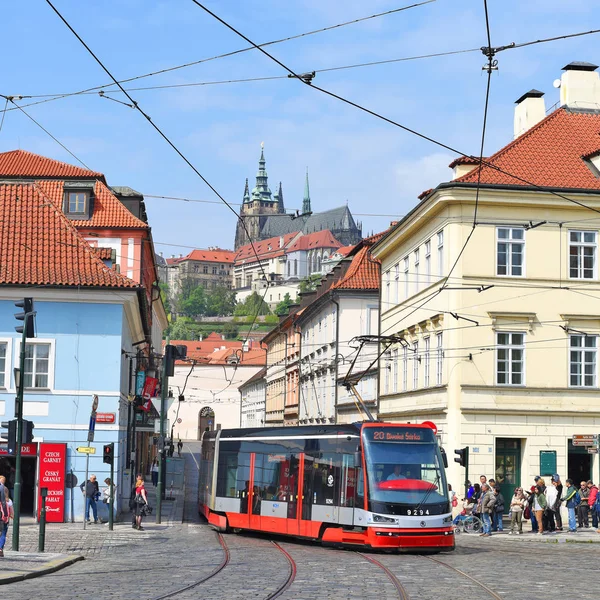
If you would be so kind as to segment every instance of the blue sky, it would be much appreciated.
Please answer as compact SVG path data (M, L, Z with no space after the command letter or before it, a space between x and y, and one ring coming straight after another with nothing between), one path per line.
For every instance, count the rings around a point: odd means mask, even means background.
M287 78L282 80L132 92L133 96L227 200L240 203L246 176L253 184L262 140L272 189L282 180L286 207L301 208L305 167L309 168L313 211L348 204L366 233L386 228L392 216L370 217L361 214L405 214L415 203L417 193L449 178L452 154ZM470 154L478 154L485 86L484 57L479 52L318 74L315 83ZM136 111L96 95L81 95L25 109L92 169L104 172L110 185L129 185L145 194L216 200L215 196ZM125 78L245 47L244 42L188 0L153 2L138 0L104 0L100 2L55 1L57 7L117 78ZM486 43L482 0L438 0L424 6L269 47L269 51L297 72L372 61L480 47ZM0 94L25 95L64 93L106 83L108 78L43 0L13 3L3 11L3 59ZM511 140L514 100L533 87L546 92L546 106L558 101L558 91L551 86L565 64L574 60L600 61L600 34L499 53L499 71L492 76L486 155ZM288 0L224 0L206 5L256 42L261 43L411 4L411 0ZM489 0L492 43L498 45L599 28L598 1L571 0L567 8L563 0ZM224 206L148 198L146 203L157 251L169 255L189 252L183 246L232 248L236 219ZM128 84L134 87L274 76L286 73L257 50ZM74 159L18 111L8 112L0 136L0 151L20 148L73 163Z

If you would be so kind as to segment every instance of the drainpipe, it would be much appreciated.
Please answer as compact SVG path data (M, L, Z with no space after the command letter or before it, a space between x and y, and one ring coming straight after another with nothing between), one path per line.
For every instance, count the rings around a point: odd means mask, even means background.
M338 405L338 395L337 376L338 374L337 357L339 353L339 338L340 316L340 309L339 302L335 299L335 295L332 293L331 300L336 306L336 322L335 345L335 352L334 356L335 368L335 377L334 381L335 389L334 403L335 401L334 410L334 415L335 423L337 423L338 419L337 409Z

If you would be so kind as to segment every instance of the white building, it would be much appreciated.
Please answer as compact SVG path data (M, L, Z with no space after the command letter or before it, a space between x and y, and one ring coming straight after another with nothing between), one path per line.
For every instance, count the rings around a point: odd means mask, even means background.
M245 428L254 427L264 427L266 416L266 379L265 381L266 368L263 368L240 386L238 388L240 394L241 410L241 427Z

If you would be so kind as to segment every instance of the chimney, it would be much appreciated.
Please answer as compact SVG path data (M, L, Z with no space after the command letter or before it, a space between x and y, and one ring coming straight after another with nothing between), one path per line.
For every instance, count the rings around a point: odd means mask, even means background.
M544 93L535 89L533 89L522 95L516 102L514 117L514 138L517 138L545 118L546 114L545 109Z
M571 62L561 69L564 71L560 80L560 105L578 109L600 109L600 79L596 70L599 66L586 62Z

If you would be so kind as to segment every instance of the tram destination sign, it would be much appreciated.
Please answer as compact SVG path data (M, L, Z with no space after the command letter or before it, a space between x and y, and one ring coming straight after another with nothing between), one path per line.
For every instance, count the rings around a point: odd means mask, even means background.
M573 435L573 446L598 446L599 438L598 434L582 434L578 435Z
M428 427L397 427L393 426L379 427L364 427L364 434L366 438L373 441L400 442L432 442L434 439L434 434L432 429Z

